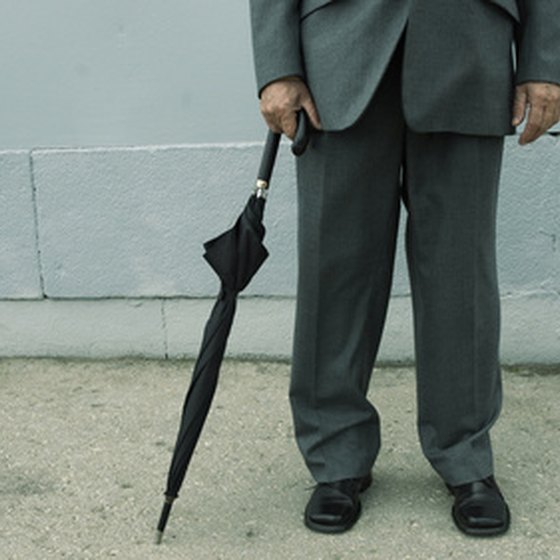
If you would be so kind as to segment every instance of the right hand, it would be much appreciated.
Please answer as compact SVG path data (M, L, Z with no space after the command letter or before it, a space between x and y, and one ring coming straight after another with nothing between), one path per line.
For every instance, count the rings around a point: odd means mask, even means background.
M301 78L295 76L280 79L269 84L262 90L260 101L260 110L267 124L272 131L278 133L283 133L291 139L295 137L297 126L296 114L301 108L305 110L314 128L321 130L322 128L318 113L310 92L306 84Z

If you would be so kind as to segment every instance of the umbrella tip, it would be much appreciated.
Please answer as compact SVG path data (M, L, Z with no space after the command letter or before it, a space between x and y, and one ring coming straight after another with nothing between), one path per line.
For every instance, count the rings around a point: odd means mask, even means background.
M171 509L175 497L166 496L164 505L161 514L159 522L157 526L156 544L161 544L163 536L163 533L165 529Z

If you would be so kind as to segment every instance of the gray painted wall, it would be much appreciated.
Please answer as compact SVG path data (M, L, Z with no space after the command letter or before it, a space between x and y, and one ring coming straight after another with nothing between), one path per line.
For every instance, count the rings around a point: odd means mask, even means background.
M194 355L217 282L202 258L201 243L231 224L250 192L265 130L258 115L251 64L247 2L225 0L209 3L172 0L95 0L20 0L5 4L0 22L0 61L3 75L0 119L0 355L74 355L101 356L135 354L160 357ZM504 306L503 361L560 362L560 141L548 136L522 150L511 137L507 142L499 210L499 267ZM295 185L292 159L285 145L279 158L266 215L270 258L246 293L229 350L234 355L289 356L296 274L295 251ZM401 235L389 321L379 357L390 360L413 360L409 291Z
M2 102L0 106L0 149L63 146L133 145L260 140L262 128L258 114L252 64L247 0L29 0L3 0L0 21L0 64L2 79Z

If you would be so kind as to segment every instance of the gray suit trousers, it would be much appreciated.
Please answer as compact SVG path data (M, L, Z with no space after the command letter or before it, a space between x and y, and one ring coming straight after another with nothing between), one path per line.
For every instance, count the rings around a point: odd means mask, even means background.
M456 485L486 477L494 472L489 431L499 414L502 399L498 349L500 312L495 250L496 205L504 138L440 133L421 134L408 129L403 116L401 94L402 49L398 50L366 112L352 128L337 132L314 132L307 152L298 161L299 277L292 375L290 393L297 443L313 476L319 483L364 475L372 468L380 448L380 421L376 409L366 396L384 324L391 285L401 199L407 211L406 248L414 315L419 435L424 455L448 484Z

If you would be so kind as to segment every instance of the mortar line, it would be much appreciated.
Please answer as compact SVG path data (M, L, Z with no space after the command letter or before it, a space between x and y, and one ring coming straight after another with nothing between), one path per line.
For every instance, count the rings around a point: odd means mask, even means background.
M34 233L36 246L38 267L39 273L40 288L43 299L47 298L45 290L45 286L42 255L40 243L39 226L39 220L37 198L37 193L34 162L33 155L33 150L29 150L29 166L32 195L32 199L34 222Z
M163 336L164 356L167 361L169 359L168 342L168 333L166 316L165 311L165 299L160 300L161 319L161 323Z

